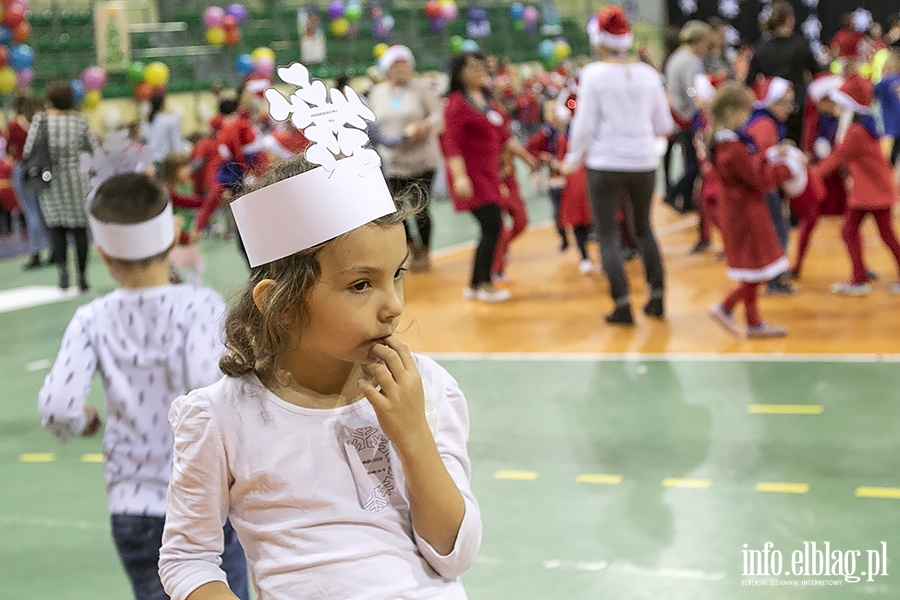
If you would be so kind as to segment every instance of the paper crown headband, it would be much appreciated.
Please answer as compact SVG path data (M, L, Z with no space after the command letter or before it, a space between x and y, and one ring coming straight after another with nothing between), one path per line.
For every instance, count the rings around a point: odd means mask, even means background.
M252 268L275 261L339 236L397 210L380 168L380 156L373 150L365 147L369 141L366 131L367 121L375 121L375 116L351 88L328 90L321 80L310 81L307 67L297 63L276 70L280 79L296 88L287 98L274 88L266 90L271 119L281 122L290 120L311 143L305 154L306 159L319 167L239 197L230 205Z
M123 130L109 134L93 154L82 154L80 165L81 172L89 175L92 189L87 198L87 208L88 220L94 240L109 257L124 260L140 260L156 256L169 248L175 240L175 225L172 207L169 203L160 214L146 221L135 224L105 223L95 218L90 211L90 204L97 190L104 181L117 174L140 171L153 165L151 153L147 147L130 140L127 131Z

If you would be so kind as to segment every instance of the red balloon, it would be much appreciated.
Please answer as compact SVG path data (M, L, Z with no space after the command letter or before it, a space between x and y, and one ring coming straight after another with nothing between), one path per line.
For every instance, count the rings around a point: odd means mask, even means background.
M135 86L134 93L135 99L139 101L145 101L149 99L153 93L155 87L146 82L141 82Z
M26 10L24 5L19 2L14 2L7 7L4 11L4 21L6 25L12 29L15 29L18 25L24 21Z
M238 22L236 18L232 15L227 15L223 18L220 26L227 31L230 29L236 29L238 26Z
M440 17L442 12L439 0L428 0L425 5L425 12L428 18L433 19Z
M9 53L8 48L4 46L0 46L0 68L7 66L9 57Z
M225 37L224 44L230 46L236 45L240 40L240 31L237 27L229 29L225 29Z
M13 40L18 43L24 43L29 39L31 31L29 23L27 21L23 21L13 29Z

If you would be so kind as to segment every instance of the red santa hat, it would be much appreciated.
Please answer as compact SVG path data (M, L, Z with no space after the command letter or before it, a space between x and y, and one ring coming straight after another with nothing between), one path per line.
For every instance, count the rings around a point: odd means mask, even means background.
M832 90L829 94L829 98L833 100L838 105L857 113L864 114L871 114L871 105L873 97L873 89L870 83L858 74L854 74L847 77L839 89Z
M633 35L630 24L624 12L621 7L613 5L604 8L590 20L587 29L590 41L593 46L603 46L612 50L627 50L633 45Z
M755 106L757 108L767 108L784 97L792 88L792 84L787 80L777 76L760 80L754 84L753 89L757 99Z
M831 92L839 89L844 82L844 78L838 75L825 74L816 77L810 82L807 88L807 95L812 101L818 103L824 98L830 95Z

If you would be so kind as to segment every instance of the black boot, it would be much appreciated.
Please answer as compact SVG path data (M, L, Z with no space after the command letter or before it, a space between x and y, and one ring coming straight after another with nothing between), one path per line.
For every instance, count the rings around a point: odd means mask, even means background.
M64 268L59 268L59 277L58 284L60 289L64 291L68 289L70 285L68 269Z
M24 264L22 268L27 271L32 270L39 268L43 266L41 262L39 253L35 253L30 256L30 260Z
M633 315L632 314L630 305L623 305L617 306L614 311L606 315L605 319L607 323L619 325L634 325Z
M80 273L78 277L79 285L79 289L81 293L85 293L89 291L90 287L87 281L84 273Z
M664 307L663 298L650 298L644 308L644 313L651 317L659 319L664 319Z

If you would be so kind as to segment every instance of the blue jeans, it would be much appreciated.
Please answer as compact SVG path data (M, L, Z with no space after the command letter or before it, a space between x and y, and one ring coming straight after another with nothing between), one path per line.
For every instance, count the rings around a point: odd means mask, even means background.
M165 593L158 574L158 561L165 521L164 517L111 514L112 536L119 556L131 583L135 600L169 600L169 596ZM221 566L227 577L229 588L242 600L249 600L249 592L247 568L245 556L230 522L226 522L224 529L225 542Z
M50 247L48 229L42 212L39 205L38 192L23 185L22 180L22 167L21 162L17 162L13 165L12 178L12 185L26 221L29 254L36 254Z

